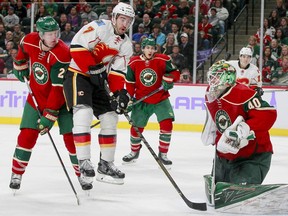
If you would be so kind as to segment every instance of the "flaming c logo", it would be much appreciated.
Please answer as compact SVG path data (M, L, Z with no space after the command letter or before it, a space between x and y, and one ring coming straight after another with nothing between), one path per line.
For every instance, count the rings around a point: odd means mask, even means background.
M103 62L104 64L108 64L112 57L118 54L119 52L119 51L113 48L111 48L106 44L101 42L96 45L95 46L93 50L93 54L96 60L96 62Z

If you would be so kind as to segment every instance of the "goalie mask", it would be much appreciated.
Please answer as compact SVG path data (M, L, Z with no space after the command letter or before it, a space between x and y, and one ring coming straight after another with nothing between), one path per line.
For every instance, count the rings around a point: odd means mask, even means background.
M207 79L209 86L209 92L207 96L208 96L209 101L217 99L223 92L223 91L229 87L234 85L236 82L236 71L234 67L224 60L220 60L212 65L209 69L209 70L207 74Z
M53 48L58 42L58 40L60 37L60 30L59 26L57 22L54 18L50 16L45 16L47 17L42 17L37 20L36 25L36 29L39 33L39 35L43 44L49 48Z
M111 20L115 30L117 34L121 35L125 33L133 24L135 19L135 13L133 8L131 5L121 2L119 2L114 8L112 12L112 16ZM123 15L119 21L118 19L120 15Z

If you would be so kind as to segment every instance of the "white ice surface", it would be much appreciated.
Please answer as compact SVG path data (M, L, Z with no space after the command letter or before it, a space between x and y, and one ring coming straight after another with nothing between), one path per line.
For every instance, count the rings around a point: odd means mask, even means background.
M17 125L0 125L0 151L1 155L0 164L0 216L72 216L96 215L94 216L164 216L225 215L229 214L218 213L210 206L206 212L195 211L189 208L178 194L173 186L145 146L143 145L138 161L131 165L122 165L122 157L130 151L128 130L118 130L118 143L115 163L121 171L126 172L125 184L120 186L102 183L94 181L94 186L89 195L82 191L69 161L68 155L57 127L52 129L51 134L82 204L78 206L73 192L50 140L47 135L39 137L38 142L33 150L30 162L23 177L21 188L14 196L9 186L12 158L19 130ZM173 162L173 167L169 172L185 196L192 201L206 201L205 199L203 175L210 173L215 149L211 146L202 146L200 139L200 133L184 132L173 132L171 146L168 156ZM271 169L264 183L288 183L287 167L288 163L288 137L271 137L274 147L274 152ZM158 131L145 131L143 135L157 154L158 152ZM98 128L92 130L93 135L92 152L92 160L96 169L99 156L99 148L97 140Z

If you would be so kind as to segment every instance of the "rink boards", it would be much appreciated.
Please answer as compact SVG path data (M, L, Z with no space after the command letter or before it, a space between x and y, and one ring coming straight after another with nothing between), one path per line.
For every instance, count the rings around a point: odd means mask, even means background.
M174 110L176 118L174 124L174 129L180 131L191 131L198 132L202 131L203 125L205 121L206 114L204 104L204 96L207 85L192 85L176 84L173 89L169 91L171 96L170 100ZM0 80L0 124L19 124L24 106L28 93L26 85L16 80L4 80ZM271 135L280 136L288 136L288 121L286 121L286 113L288 109L288 91L283 91L286 87L264 87L264 91L266 91L263 97L269 103L277 108L278 117L271 131ZM158 129L157 121L155 116L152 116L146 129ZM130 126L124 116L120 116L118 128L127 128Z

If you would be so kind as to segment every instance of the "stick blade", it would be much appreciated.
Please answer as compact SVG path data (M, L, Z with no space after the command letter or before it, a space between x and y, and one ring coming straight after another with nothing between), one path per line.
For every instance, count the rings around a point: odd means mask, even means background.
M189 207L195 210L203 211L207 211L207 206L206 202L202 202L196 203L198 202L192 202L185 197L183 197L184 200L188 207Z

